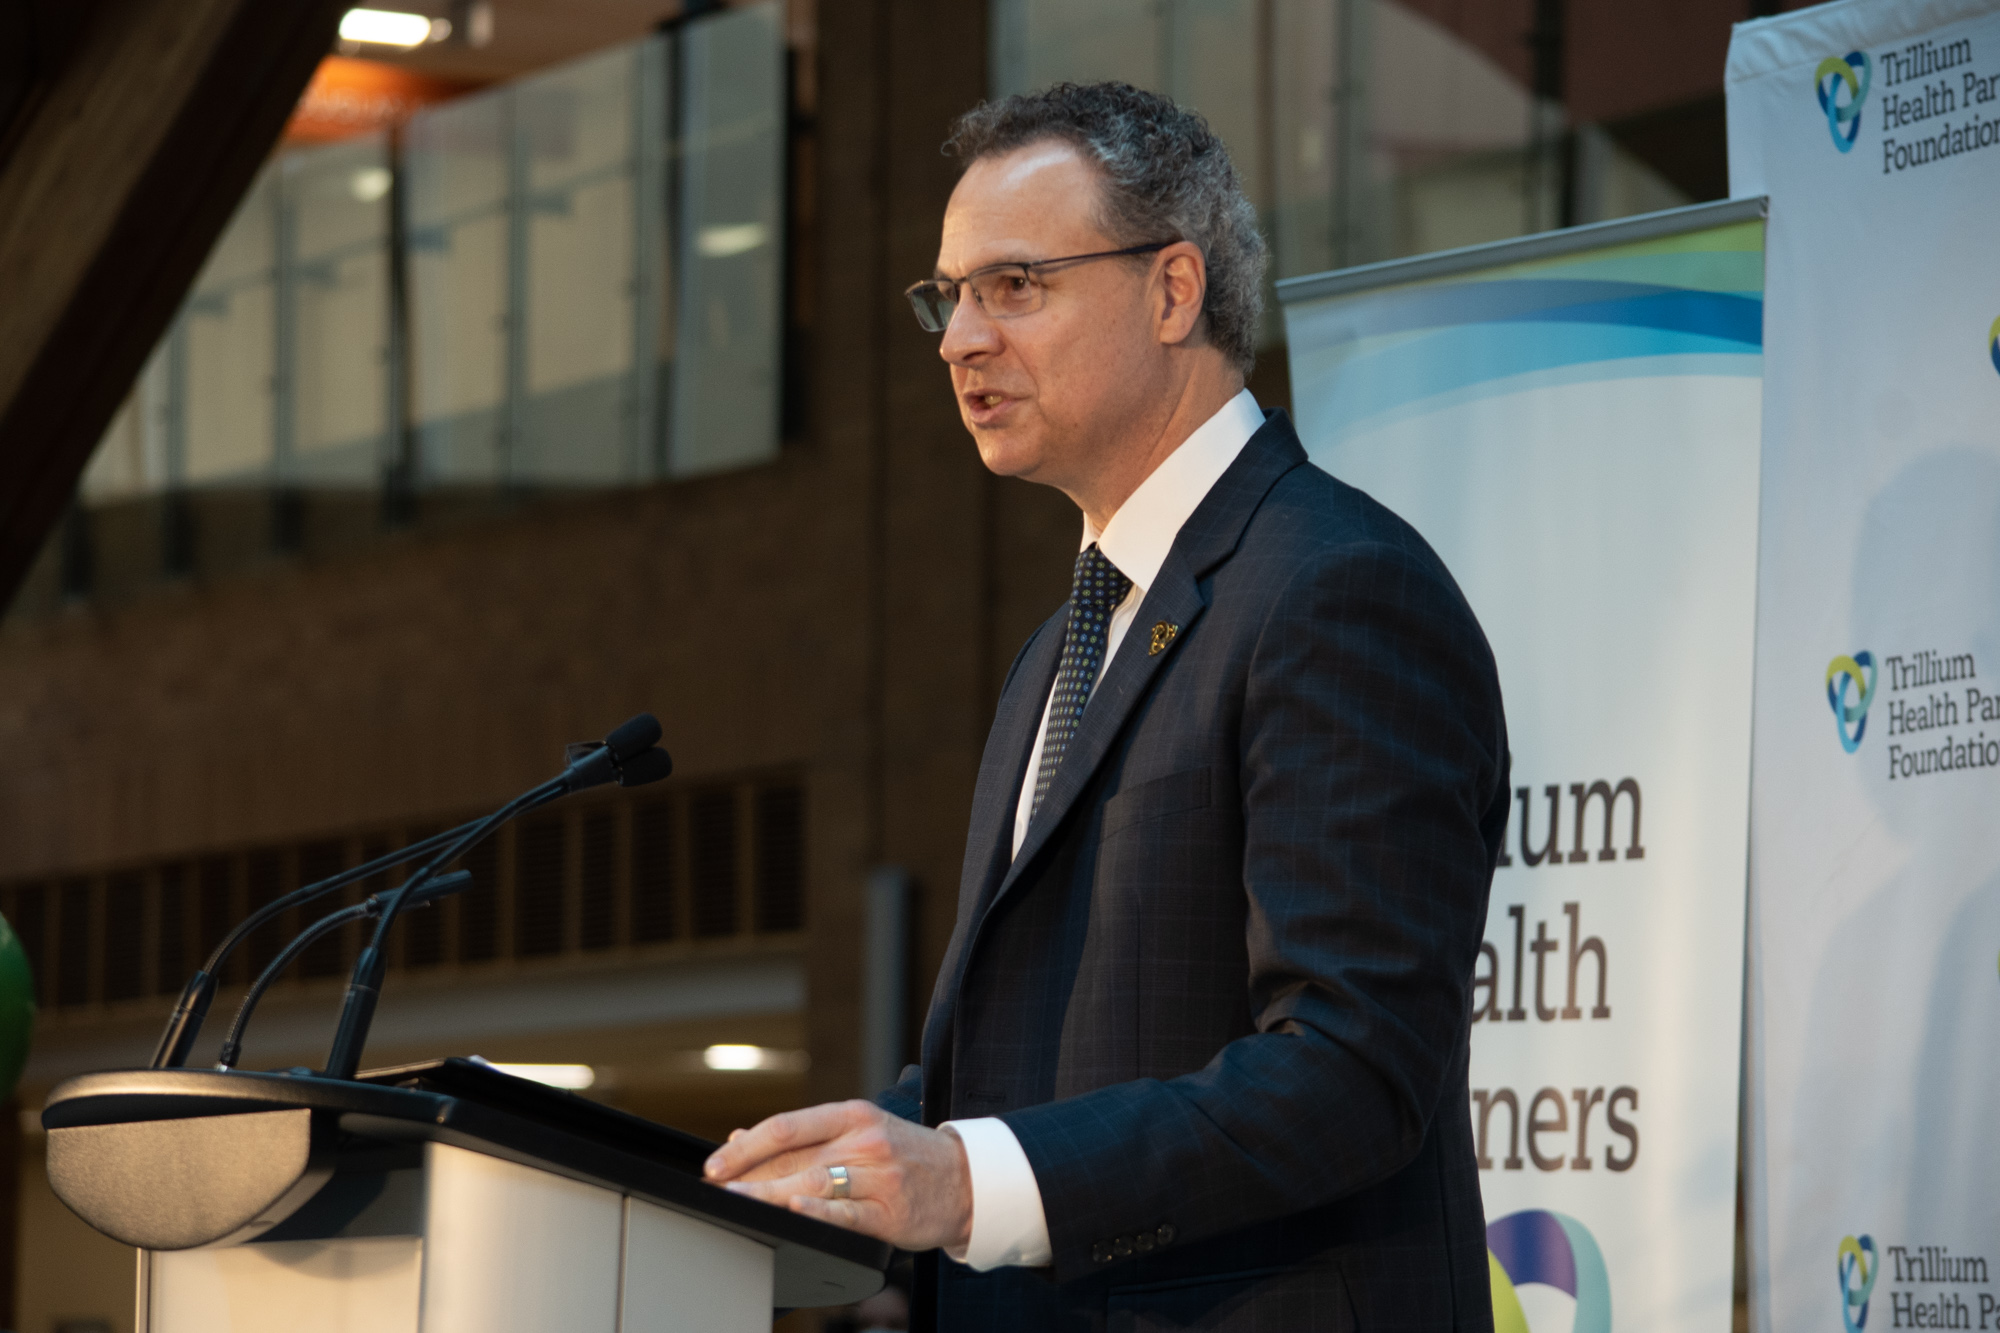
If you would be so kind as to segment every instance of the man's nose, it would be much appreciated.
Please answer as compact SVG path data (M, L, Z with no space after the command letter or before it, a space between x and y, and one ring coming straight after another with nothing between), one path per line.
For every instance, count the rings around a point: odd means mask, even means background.
M996 326L967 289L963 298L955 304L940 344L940 356L949 363L962 365L999 351L1000 341Z

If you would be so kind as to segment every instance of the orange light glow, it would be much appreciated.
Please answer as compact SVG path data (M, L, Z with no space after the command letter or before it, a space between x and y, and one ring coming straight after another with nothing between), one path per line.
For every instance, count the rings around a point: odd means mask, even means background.
M296 144L332 142L398 123L419 108L460 95L479 85L417 74L383 62L330 55L322 60L285 129L284 140Z

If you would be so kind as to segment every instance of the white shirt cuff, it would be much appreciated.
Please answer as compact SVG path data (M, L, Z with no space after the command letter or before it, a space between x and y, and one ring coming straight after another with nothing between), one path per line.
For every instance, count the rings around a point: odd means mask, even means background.
M1040 1267L1051 1263L1052 1254L1043 1203L1033 1170L1013 1131L998 1117L944 1122L941 1128L954 1133L963 1144L971 1179L973 1214L969 1242L962 1250L946 1249L948 1257L981 1272L1007 1266Z

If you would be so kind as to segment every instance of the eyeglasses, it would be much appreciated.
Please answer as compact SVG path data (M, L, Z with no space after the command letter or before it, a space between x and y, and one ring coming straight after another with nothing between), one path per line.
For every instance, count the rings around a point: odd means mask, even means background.
M1156 252L1177 242L1164 241L1120 249L1031 262L1012 262L986 266L957 279L937 278L913 284L905 293L921 326L929 332L943 332L948 326L960 297L961 288L969 288L982 312L991 318L1011 318L1041 310L1047 292L1037 273L1057 266Z

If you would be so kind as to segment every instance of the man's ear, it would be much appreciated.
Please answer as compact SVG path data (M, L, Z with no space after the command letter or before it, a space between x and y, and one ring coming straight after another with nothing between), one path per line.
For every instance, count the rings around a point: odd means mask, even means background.
M1161 251L1156 261L1158 278L1158 337L1161 342L1169 345L1182 344L1195 340L1200 325L1206 287L1206 261L1199 247L1190 242L1178 242Z

